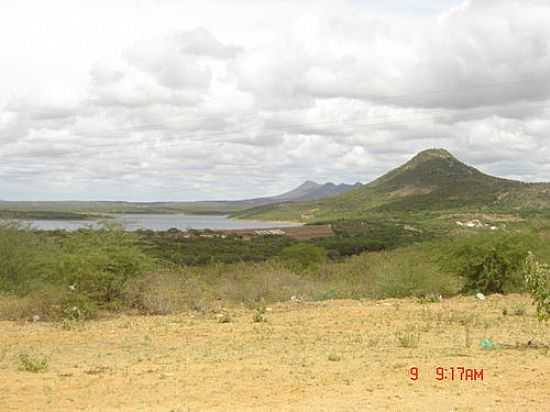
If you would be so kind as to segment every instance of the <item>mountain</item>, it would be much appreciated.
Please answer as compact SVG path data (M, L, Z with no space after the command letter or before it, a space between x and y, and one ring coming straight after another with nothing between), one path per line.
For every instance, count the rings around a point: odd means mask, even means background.
M445 149L430 149L419 153L403 165L392 170L372 182L340 195L312 202L289 203L257 207L237 214L242 217L308 221L329 220L343 218L355 218L371 213L427 211L457 209L518 208L543 208L550 207L550 184L527 183L490 176L460 161Z
M259 198L269 202L298 201L318 200L320 199L332 197L349 191L362 185L360 182L354 185L342 184L337 185L331 182L323 184L319 184L311 181L307 181L296 188L281 195L263 198Z

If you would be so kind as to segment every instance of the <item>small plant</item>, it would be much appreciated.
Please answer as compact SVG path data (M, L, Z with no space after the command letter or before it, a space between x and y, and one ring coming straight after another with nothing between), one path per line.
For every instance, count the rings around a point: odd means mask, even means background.
M216 316L218 323L228 323L232 322L232 320L231 315L227 312L224 311L224 312L217 314Z
M420 334L417 332L412 331L408 331L406 332L397 334L396 336L400 347L409 348L414 348L418 347L420 340Z
M315 301L323 301L336 299L338 295L336 289L332 288L331 289L325 290L315 293L311 298Z
M526 314L526 309L524 305L515 305L512 310L512 314L515 316L525 316Z
M80 324L80 322L79 321L65 318L62 322L61 327L64 330L74 330L79 328Z
M341 356L333 353L332 353L328 355L328 360L332 362L338 362L342 360Z
M258 323L267 322L266 311L266 310L265 306L261 306L257 308L256 308L255 312L253 316L253 321L254 323Z
M371 337L369 337L366 342L368 348L369 347L377 347L380 343L381 339L379 337L373 336Z
M536 306L537 317L541 322L550 319L550 267L549 265L538 262L534 254L529 252L524 264L524 277L527 288Z
M26 353L19 354L20 369L29 372L36 373L44 371L48 368L48 361L46 357L35 355L33 355Z
M69 306L65 308L64 313L64 318L65 320L74 321L79 321L83 319L83 312L80 310L78 306Z
M429 295L425 295L418 297L417 301L419 304L436 303L443 301L441 295L431 294L427 294Z

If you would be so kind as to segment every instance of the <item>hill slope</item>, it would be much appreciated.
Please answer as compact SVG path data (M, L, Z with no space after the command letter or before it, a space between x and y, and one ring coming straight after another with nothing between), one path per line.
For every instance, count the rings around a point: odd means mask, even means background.
M357 218L369 213L427 211L454 209L521 208L533 208L550 207L550 184L531 184L490 176L461 162L444 149L430 149L420 153L406 163L370 183L338 196L314 202L306 202L298 204L279 204L250 209L237 215L246 218L250 217L301 221L328 220L340 218Z

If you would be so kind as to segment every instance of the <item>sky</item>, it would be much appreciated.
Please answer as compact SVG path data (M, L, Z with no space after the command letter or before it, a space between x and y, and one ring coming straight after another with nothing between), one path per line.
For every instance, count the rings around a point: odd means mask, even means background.
M426 148L446 148L461 160L491 174L526 181L550 181L550 3L546 0L391 0L379 1L357 0L198 0L53 0L49 1L1 0L0 13L0 200L113 200L146 201L238 199L283 193L307 180L341 183L369 182Z

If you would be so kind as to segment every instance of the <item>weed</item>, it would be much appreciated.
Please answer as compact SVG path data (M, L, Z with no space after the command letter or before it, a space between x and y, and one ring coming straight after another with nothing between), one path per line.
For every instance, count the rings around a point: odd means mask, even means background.
M315 301L320 301L331 300L336 299L338 294L336 290L337 289L332 288L327 290L315 293L311 298Z
M420 342L420 333L410 330L405 332L399 333L396 336L398 343L400 347L409 348L417 348Z
M333 353L332 353L328 355L328 360L332 362L338 362L342 360L341 356Z
M216 315L217 322L220 323L228 323L232 322L232 320L231 315L227 312L223 312L221 313Z
M253 322L258 323L267 322L266 311L266 310L265 306L259 306L258 309L257 307L253 316Z
M441 302L442 298L441 295L431 294L427 294L429 295L425 295L418 297L417 302L418 303L420 304L435 303Z
M516 316L525 316L526 314L526 310L525 305L516 305L512 310L512 314Z
M48 366L48 361L46 357L38 355L33 355L26 353L19 354L20 369L29 372L36 373L41 372L47 370Z
M63 319L62 323L61 324L61 328L64 330L75 330L80 328L81 324L79 321L70 319Z

